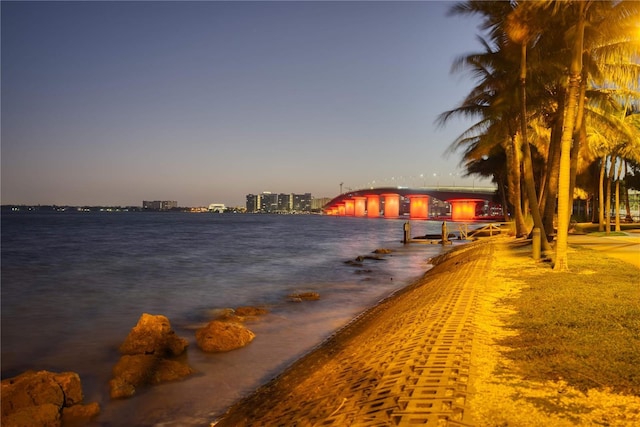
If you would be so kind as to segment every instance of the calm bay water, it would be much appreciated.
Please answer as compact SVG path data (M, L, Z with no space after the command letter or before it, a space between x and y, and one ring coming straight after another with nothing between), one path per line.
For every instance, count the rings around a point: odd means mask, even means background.
M2 217L1 324L2 379L29 369L79 372L87 402L99 401L102 411L95 426L146 425L178 426L207 425L224 409L313 348L363 310L417 279L429 268L428 259L443 251L440 245L401 245L403 220L369 219L307 215L298 216L164 213L3 213ZM129 400L110 401L107 385L118 356L117 348L143 313L167 315L176 333L189 340L188 359L197 374L186 380L145 389ZM258 337L245 348L222 354L204 354L195 346L194 328L210 319L212 310L247 305L267 306L271 313L247 325ZM385 261L367 261L362 269L346 265L345 261L369 253L378 247L395 250ZM440 222L412 221L412 235L440 233ZM321 295L321 301L297 303L287 302L288 294L313 290Z

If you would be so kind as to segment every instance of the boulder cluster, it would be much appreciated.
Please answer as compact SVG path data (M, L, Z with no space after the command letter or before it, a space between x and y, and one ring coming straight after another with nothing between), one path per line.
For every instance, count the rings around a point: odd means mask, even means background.
M97 415L100 411L98 403L83 404L84 398L80 379L77 373L69 372L57 373L46 371L28 371L12 378L1 380L1 420L0 424L4 427L28 427L37 426L56 427L64 424L73 424L77 425L85 423Z
M113 369L113 377L109 382L111 399L124 398L133 396L138 388L181 379L194 373L186 359L187 340L178 336L173 330L169 321L165 316L144 313L119 348L122 356ZM255 339L255 334L240 323L246 319L268 312L264 309L255 307L241 307L235 310L229 309L222 310L217 318L195 331L196 344L203 352L224 352L243 347Z
M83 396L79 374L72 372L57 373L46 371L27 371L20 375L2 381L1 405L2 410L0 424L4 427L30 427L35 426L56 427L64 425L83 425L100 412L99 403L82 404ZM109 383L111 399L132 397L141 387L182 379L194 373L187 361L186 352L189 342L175 333L167 317L143 313L119 348L121 356L113 369L113 376ZM255 334L241 323L267 313L264 307L240 307L236 309L218 310L218 316L195 331L196 344L203 352L224 352L243 347L255 339ZM289 296L299 301L319 299L319 294L311 292Z
M123 398L132 396L138 387L177 380L192 374L193 370L187 363L185 358L180 358L185 352L189 341L176 335L167 317L160 315L151 315L144 312L119 349L122 356L113 369L113 378L109 381L111 398Z

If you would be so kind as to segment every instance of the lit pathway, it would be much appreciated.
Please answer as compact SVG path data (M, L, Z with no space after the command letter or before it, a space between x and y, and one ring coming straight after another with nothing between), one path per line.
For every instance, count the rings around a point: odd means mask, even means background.
M480 256L470 259L463 254L456 256L448 269L432 276L426 285L409 287L390 304L387 300L357 319L326 343L295 364L283 374L234 407L216 426L391 426L423 425L440 427L472 425L466 406L476 298L474 283L483 278L491 263L492 244L480 244Z
M595 235L570 235L568 240L569 244L580 246L604 252L606 256L617 258L635 265L640 269L640 230L627 230L624 236L616 235L605 236Z

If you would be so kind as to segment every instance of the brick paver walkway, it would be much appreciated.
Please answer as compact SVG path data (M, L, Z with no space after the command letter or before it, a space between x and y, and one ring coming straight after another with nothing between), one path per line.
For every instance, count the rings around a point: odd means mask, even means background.
M477 297L474 283L483 278L491 263L492 243L474 245L438 268L425 284L410 287L362 315L313 352L303 358L277 378L232 408L215 426L408 426L423 425L440 427L473 425L467 409L468 384L474 329L474 315ZM480 256L466 256L477 250Z

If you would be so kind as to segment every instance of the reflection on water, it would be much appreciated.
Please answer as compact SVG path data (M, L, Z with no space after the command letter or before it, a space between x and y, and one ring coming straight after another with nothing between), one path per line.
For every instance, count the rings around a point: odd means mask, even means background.
M315 216L223 215L167 213L66 213L7 214L2 216L2 378L30 369L78 372L82 378L86 401L99 401L103 410L95 425L201 425L319 343L367 307L420 276L428 267L427 260L443 249L438 245L401 245L403 221ZM118 357L117 348L143 312L168 316L176 332L190 341L188 360L198 373L185 381L148 388L129 400L109 401L107 384ZM258 336L248 347L227 353L203 354L195 345L192 325L207 321L208 310L243 305L268 305L271 313L247 325ZM359 269L343 262L381 247L395 250L382 261L367 260ZM303 291L320 292L319 302L287 303L287 294ZM412 222L413 235L439 233L440 223Z

